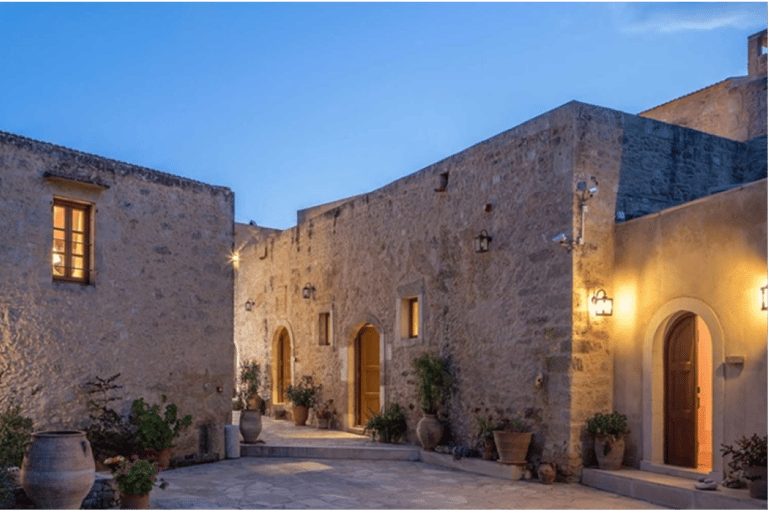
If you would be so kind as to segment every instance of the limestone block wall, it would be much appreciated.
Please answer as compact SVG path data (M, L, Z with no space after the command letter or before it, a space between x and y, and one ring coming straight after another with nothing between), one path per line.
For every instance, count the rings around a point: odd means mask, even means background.
M681 311L691 311L705 320L712 339L713 425L714 472L720 477L723 466L719 453L720 443L732 443L740 435L766 434L766 314L760 307L760 288L766 285L766 183L764 179L745 186L618 225L615 234L614 314L611 320L611 331L615 353L614 405L628 415L631 430L628 462L634 465L663 463L663 402L660 354L667 321ZM726 361L731 356L743 358L743 364Z
M0 133L0 318L0 408L17 401L26 415L33 417L36 429L77 428L87 424L87 396L81 386L95 376L107 377L120 372L122 402L113 407L127 413L132 399L140 397L155 404L163 393L179 407L181 414L193 414L194 425L178 443L177 456L198 452L200 427L206 423L225 423L231 420L232 371L234 355L232 300L234 283L230 256L234 246L233 193L225 188L212 186L5 133ZM54 196L92 204L94 245L91 284L53 282L51 266L52 236L52 203ZM46 173L68 178L46 179Z

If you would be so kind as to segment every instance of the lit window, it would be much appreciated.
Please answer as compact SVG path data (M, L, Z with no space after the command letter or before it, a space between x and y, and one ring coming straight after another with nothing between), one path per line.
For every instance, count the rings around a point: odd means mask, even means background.
M90 219L91 209L89 205L67 201L59 199L54 199L53 213L52 275L54 280L70 281L84 283L88 283L90 278L90 254L91 250L90 229Z
M330 320L330 313L326 312L319 314L319 345L324 346L330 345L330 335L331 331Z
M415 297L407 299L408 305L408 338L419 338L419 307L418 298Z

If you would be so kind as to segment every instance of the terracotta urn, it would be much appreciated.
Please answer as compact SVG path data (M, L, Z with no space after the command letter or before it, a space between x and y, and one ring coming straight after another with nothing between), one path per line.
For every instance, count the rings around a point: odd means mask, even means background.
M121 498L120 509L149 509L150 494L130 495L120 493Z
M503 464L525 463L532 435L531 433L525 433L501 431L493 431L494 439L497 451L499 455L499 462Z
M256 409L256 410L247 409L240 412L239 428L245 443L251 444L256 443L259 436L262 430L262 417L260 410Z
M599 468L606 470L619 470L621 467L625 450L625 442L624 437L614 438L610 436L597 436L595 439L595 451Z
M550 462L540 462L538 470L538 477L541 483L547 485L551 484L555 481L556 475L556 467L554 463Z
M438 444L442 437L443 431L443 427L436 415L424 413L422 419L418 422L416 430L417 437L422 447L426 451L433 451Z
M293 406L293 416L294 422L296 426L305 426L307 420L309 415L309 408L305 406Z

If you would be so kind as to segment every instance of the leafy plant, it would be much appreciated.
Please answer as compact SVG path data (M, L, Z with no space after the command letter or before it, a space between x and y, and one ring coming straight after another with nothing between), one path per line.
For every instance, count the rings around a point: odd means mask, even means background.
M240 389L238 395L238 403L242 403L243 407L249 409L256 406L263 415L266 411L266 403L259 395L259 390L261 386L261 372L260 365L254 361L245 361L241 363L239 376L240 384Z
M587 432L592 436L596 438L608 437L613 441L618 439L629 433L626 415L614 411L609 414L597 413L587 421ZM606 442L603 449L605 455L609 455L611 448L611 444Z
M158 469L156 464L143 459L139 459L135 454L128 462L123 456L118 456L105 460L105 464L114 468L113 475L118 486L119 491L125 495L141 495L150 493L153 487L157 485L161 489L165 489L168 483L161 479L158 484Z
M151 406L144 402L143 398L139 398L132 403L130 423L136 428L135 443L142 449L160 451L173 446L173 439L179 436L182 430L188 428L192 423L192 415L187 415L182 418L178 418L178 407L174 404L166 405L164 413L160 414L160 405L155 404ZM167 396L162 394L162 404L167 403Z
M374 439L378 438L381 442L392 443L399 441L407 432L407 426L405 412L399 404L395 403L388 403L380 414L374 414L365 425L364 432L371 431Z
M318 398L315 402L314 408L316 416L320 419L327 420L333 420L337 412L336 411L333 404L333 399L329 399L328 401L323 401Z
M767 450L767 446L768 436L759 437L756 433L749 438L744 436L736 441L736 448L732 445L721 445L721 451L723 456L731 455L731 459L728 465L733 473L744 472L747 468L759 466L765 467L768 463Z
M133 440L133 433L128 422L120 414L109 407L109 403L123 399L118 396L114 396L114 392L122 387L114 382L120 377L119 373L106 379L96 376L93 381L86 382L84 386L91 397L89 401L90 415L90 423L85 429L86 435L92 447L96 460L100 460L117 455L126 455L135 451Z
M449 372L449 365L447 359L426 352L412 360L412 366L419 379L418 394L420 399L422 411L427 414L436 414L439 406L443 401L448 391L453 384L453 380Z
M286 389L286 394L289 400L296 406L302 406L310 408L314 405L318 397L321 387L314 385L312 376L308 376L304 375L296 386L291 385Z
M5 412L0 413L0 469L6 469L10 467L20 467L22 463L25 451L26 445L31 436L33 425L32 419L21 416L21 409L18 405L8 407Z
M493 432L504 429L504 423L494 423L491 418L486 419L482 417L476 417L479 424L479 433L478 438L485 440L493 440Z

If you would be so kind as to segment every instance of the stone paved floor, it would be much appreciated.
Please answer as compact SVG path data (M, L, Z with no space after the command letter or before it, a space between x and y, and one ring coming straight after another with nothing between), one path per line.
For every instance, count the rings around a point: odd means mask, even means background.
M659 509L663 507L574 484L543 485L535 481L511 481L443 468L419 462L276 458L244 458L165 471L162 477L171 484L166 490L153 489L151 496L151 508L166 509Z

